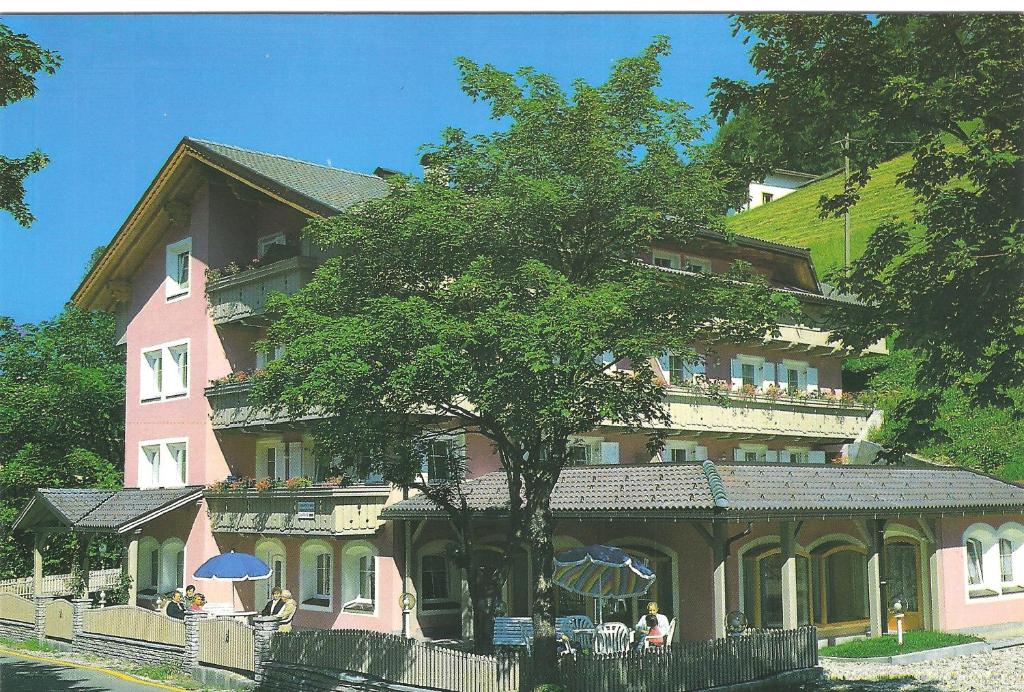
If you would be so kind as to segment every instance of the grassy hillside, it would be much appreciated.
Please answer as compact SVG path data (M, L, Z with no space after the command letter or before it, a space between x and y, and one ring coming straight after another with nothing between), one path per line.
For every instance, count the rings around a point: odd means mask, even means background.
M843 218L820 219L818 215L818 201L822 195L832 195L841 192L844 176L840 173L806 186L780 199L754 209L728 217L726 222L729 229L737 233L787 244L810 248L815 266L820 276L828 269L842 265L844 255ZM873 172L869 184L862 190L860 200L851 210L851 251L854 258L861 254L872 231L885 220L893 216L909 222L914 202L912 194L896 182L898 174L910 168L913 161L909 153L880 164Z

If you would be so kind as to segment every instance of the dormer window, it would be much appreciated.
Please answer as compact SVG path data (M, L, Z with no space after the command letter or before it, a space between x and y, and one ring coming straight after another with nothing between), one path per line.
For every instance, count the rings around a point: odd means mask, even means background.
M168 301L188 296L190 292L190 283L191 255L192 243L191 238L187 238L167 246L165 263L166 267L166 297Z

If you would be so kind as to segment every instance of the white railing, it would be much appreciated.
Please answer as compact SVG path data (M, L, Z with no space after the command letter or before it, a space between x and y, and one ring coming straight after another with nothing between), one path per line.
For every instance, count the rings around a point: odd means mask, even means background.
M68 595L72 593L72 574L61 574L57 575L44 575L42 582L42 595ZM89 587L91 591L112 588L118 584L121 572L120 568L90 571ZM24 596L33 596L34 586L33 576L0 581L0 593L9 593Z

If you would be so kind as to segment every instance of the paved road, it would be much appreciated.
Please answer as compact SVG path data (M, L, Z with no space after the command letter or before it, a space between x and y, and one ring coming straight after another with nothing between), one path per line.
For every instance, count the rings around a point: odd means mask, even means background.
M63 692L154 692L159 689L166 689L124 680L102 672L56 665L34 660L0 654L0 692L52 692L56 690Z

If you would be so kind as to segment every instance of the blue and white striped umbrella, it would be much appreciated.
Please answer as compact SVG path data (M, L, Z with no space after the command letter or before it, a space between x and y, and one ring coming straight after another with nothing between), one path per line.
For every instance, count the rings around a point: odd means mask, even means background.
M554 581L559 587L574 593L598 599L598 619L600 620L604 600L640 596L647 592L656 577L652 570L618 548L602 545L592 545L567 551L554 558Z

